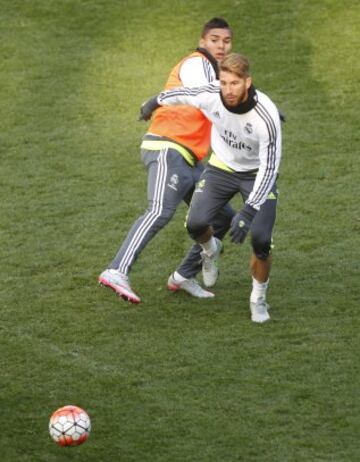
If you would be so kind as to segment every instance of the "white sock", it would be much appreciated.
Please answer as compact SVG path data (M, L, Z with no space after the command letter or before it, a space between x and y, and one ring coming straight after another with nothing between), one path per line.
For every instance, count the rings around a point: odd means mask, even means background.
M203 243L200 244L200 245L204 251L207 256L211 257L216 251L217 249L216 240L213 235L207 242Z
M266 298L266 294L269 282L269 278L266 282L262 283L258 281L254 278L252 278L253 282L251 296L250 295L250 300L252 303L256 303L259 298L267 299Z

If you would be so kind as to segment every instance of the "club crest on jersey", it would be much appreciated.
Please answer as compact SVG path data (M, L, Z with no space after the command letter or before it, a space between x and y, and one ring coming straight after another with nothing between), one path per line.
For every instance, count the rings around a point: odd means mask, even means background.
M206 180L205 179L201 179L203 180L200 180L197 184L194 192L203 192L205 185Z
M173 174L170 178L168 185L168 186L176 191L177 191L177 186L179 182L179 178L177 174Z
M251 134L253 130L252 124L250 123L246 123L246 124L244 128L245 132L249 134Z

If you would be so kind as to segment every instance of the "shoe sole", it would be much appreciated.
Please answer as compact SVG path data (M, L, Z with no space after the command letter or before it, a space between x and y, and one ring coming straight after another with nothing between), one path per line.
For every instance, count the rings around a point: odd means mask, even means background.
M269 317L271 316L264 318L260 319L262 320L258 319L253 319L253 317L250 319L254 322L258 324L260 324L270 321L271 318Z
M136 297L124 289L121 289L117 286L113 285L106 280L102 278L99 278L99 282L100 286L108 288L115 292L117 295L125 301L129 302L133 304L139 304L141 300L140 298Z
M207 291L213 296L203 297L199 297L193 294L192 294L185 289L180 286L173 283L168 283L167 285L167 289L172 292L177 292L181 290L191 296L195 298L202 299L210 299L215 297L215 294L211 293L213 292Z

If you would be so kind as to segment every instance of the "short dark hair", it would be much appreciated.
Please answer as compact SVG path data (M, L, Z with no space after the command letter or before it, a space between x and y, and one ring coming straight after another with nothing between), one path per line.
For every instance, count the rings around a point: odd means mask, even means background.
M229 29L232 35L232 33L231 29L229 25L225 19L217 17L214 17L204 25L202 30L201 37L204 38L211 29Z

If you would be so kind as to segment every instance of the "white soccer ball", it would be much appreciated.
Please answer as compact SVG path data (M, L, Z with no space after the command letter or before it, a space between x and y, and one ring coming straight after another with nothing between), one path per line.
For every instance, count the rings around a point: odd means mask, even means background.
M52 439L60 446L76 446L82 444L88 439L91 429L91 423L89 415L84 410L77 406L72 405L68 405L58 409L51 415L49 423L49 432Z

